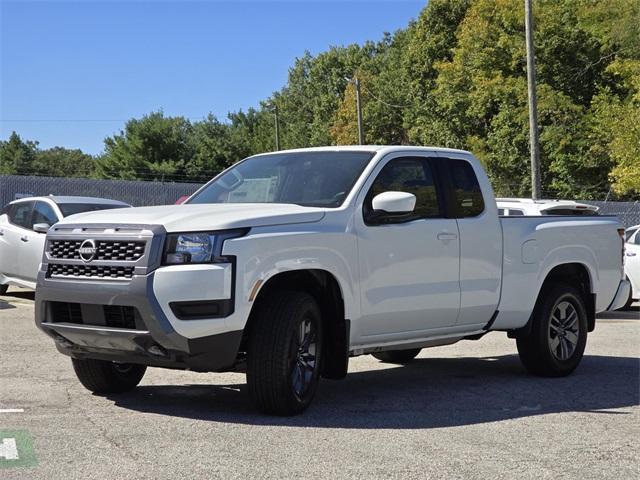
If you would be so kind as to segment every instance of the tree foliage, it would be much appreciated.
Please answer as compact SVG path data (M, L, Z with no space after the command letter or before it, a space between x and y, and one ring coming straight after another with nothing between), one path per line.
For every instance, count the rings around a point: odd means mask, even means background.
M96 166L94 158L78 149L68 149L61 147L55 147L48 149L39 149L37 142L23 140L17 133L13 132L7 141L0 141L0 174L13 175L42 175L76 177L92 177Z
M524 196L530 194L529 136L523 3L519 0L430 0L417 19L403 29L360 45L336 46L316 55L305 53L290 68L287 83L253 110L232 112L222 121L211 115L197 122L156 112L128 121L120 133L105 139L105 152L92 162L79 151L52 149L45 155L34 142L24 142L15 134L0 145L0 173L34 171L59 172L77 164L76 173L111 178L202 181L244 157L275 148L275 109L279 117L281 147L290 148L358 142L353 77L360 80L365 143L434 145L470 149L483 161L498 194ZM630 198L640 193L640 3L636 0L535 0L534 11L543 195L549 196L591 198L604 197L610 190L619 196Z

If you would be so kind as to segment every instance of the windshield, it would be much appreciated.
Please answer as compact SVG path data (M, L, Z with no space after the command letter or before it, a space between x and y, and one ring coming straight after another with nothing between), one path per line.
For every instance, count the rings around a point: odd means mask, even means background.
M64 217L80 213L94 211L110 209L123 208L127 208L127 205L101 204L92 204L88 203L84 204L78 203L60 203L58 205Z
M341 205L365 167L375 154L371 152L295 152L251 157L239 163L217 177L186 203L194 204L211 203L290 203L302 205L335 208Z

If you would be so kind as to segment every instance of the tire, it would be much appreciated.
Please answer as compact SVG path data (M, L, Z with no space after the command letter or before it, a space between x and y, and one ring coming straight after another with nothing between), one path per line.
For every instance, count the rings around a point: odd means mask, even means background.
M263 413L284 416L299 414L309 406L316 392L320 376L323 341L322 320L320 310L314 298L304 292L284 291L271 295L258 305L249 334L247 358L247 379L249 394L256 408Z
M421 349L417 348L418 349L399 350L395 350L379 352L372 354L374 357L382 362L388 363L401 364L406 364L410 362L420 353Z
M76 359L72 358L73 367L78 378L84 387L94 393L98 394L121 393L129 391L136 387L142 379L146 371L147 366L132 364L117 364L113 362L90 359Z
M0 285L0 295L5 295L7 293L9 285Z
M521 362L531 374L548 377L560 377L568 375L576 369L583 356L587 338L587 313L581 293L569 285L554 283L543 288L538 299L531 318L532 324L530 334L523 337L517 338L517 346Z

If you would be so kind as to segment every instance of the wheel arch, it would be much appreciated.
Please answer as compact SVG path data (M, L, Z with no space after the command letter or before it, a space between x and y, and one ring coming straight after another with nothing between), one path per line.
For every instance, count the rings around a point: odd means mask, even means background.
M325 343L321 375L326 378L339 379L345 377L347 373L349 352L350 321L345 318L345 302L342 288L336 276L327 270L321 269L301 269L278 272L270 277L260 285L254 298L250 313L244 331L243 340L240 347L240 351L246 351L247 341L257 317L256 312L261 302L265 301L274 291L298 291L305 292L314 297L322 313Z
M591 269L585 264L581 262L567 262L550 267L547 271L537 293L535 304L537 305L546 287L553 283L563 283L576 288L580 292L584 302L587 313L587 323L589 333L595 329L596 303L596 298L594 279ZM509 337L516 338L530 333L532 324L532 316L530 316L527 322L523 327L509 331Z

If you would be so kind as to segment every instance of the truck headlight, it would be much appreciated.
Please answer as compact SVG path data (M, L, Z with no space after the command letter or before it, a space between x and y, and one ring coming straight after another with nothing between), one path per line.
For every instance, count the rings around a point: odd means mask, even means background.
M212 263L217 261L221 257L222 247L225 240L242 236L248 232L248 229L219 232L193 232L187 233L169 234L166 241L163 258L163 265Z

